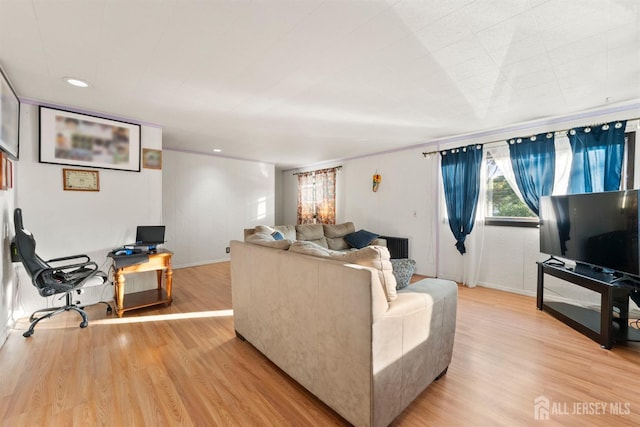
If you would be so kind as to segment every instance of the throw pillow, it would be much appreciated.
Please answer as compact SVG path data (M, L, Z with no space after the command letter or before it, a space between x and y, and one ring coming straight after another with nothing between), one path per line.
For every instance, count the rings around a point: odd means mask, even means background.
M279 249L288 250L292 242L291 240L275 240L271 234L261 233L255 233L249 236L245 239L245 243L246 242Z
M380 246L369 246L352 252L343 252L333 251L334 255L330 258L344 262L352 263L373 268L377 270L378 274L378 280L386 296L388 302L397 298L397 282L393 274L389 251L386 247Z
M285 239L284 238L284 236L278 231L274 231L271 235L276 241Z
M293 241L297 240L295 225L277 225L273 227L274 231L278 231L283 235L284 239L292 240Z
M412 276L415 270L416 261L412 259L390 259L393 269L393 275L395 276L397 283L396 289L401 289L409 285Z
M367 246L374 240L379 237L379 235L362 229L359 231L345 235L344 238L351 246L356 248L361 249Z

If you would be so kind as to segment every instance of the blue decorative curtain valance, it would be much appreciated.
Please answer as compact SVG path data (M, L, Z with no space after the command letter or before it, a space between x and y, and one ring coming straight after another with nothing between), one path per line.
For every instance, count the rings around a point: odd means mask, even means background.
M568 192L569 194L611 191L619 190L620 186L624 153L626 121L618 121L601 125L570 129L567 134L570 143L573 156L570 175Z
M449 150L441 151L441 168L444 188L444 192L450 228L456 240L456 249L463 255L466 251L464 243L467 235L471 233L475 219L480 186L480 170L483 154L482 145L475 145Z
M515 138L508 141L511 161L517 185L527 206L537 215L539 215L539 197L552 194L555 175L555 139L554 132L540 134L526 138Z

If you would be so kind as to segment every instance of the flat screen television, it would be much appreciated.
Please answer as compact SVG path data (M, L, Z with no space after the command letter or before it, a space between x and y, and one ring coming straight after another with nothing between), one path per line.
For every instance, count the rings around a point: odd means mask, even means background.
M558 196L545 196L540 198L540 251L549 255L600 268L606 271L640 277L639 242L639 227L638 190L619 191Z

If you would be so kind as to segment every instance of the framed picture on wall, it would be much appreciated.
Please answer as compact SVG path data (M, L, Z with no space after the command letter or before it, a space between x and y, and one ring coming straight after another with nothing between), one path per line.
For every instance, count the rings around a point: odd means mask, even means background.
M39 162L48 163L130 171L140 172L141 136L140 125L78 113L40 106L40 143Z
M143 154L142 158L143 168L152 169L162 169L162 151L155 149L143 148Z
M0 149L9 155L13 159L18 159L19 153L19 113L20 105L19 100L9 81L1 67L0 68L0 145Z

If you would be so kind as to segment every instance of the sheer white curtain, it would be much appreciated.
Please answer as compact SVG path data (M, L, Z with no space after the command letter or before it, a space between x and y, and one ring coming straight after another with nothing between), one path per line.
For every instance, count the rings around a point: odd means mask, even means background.
M462 283L469 287L474 287L478 284L480 276L480 272L484 250L485 234L485 221L487 186L488 179L487 174L486 159L487 151L485 147L483 151L482 165L480 171L480 186L478 202L473 230L467 237L466 241L467 253L463 256Z
M496 165L499 168L509 185L520 200L524 203L523 197L517 185L511 162L509 148L507 143L505 140L503 144L498 144L486 148L486 151L490 154ZM488 176L485 178L489 179L492 177Z
M437 271L445 273L441 277L460 282L469 287L475 287L479 281L484 249L485 231L485 220L484 222L487 188L486 149L483 149L483 157L480 172L480 185L478 202L473 229L465 239L466 254L460 255L455 249L455 240L451 238L448 222L446 203L444 196L442 174L439 172L439 185L440 193L439 197L440 225L439 229L442 234L438 239L438 246L451 244L451 247L444 247L439 250Z
M556 161L553 194L558 195L566 194L570 172L572 159L572 153L568 138L565 133L557 133L555 139ZM489 153L518 198L524 203L524 200L516 182L511 162L508 144L505 140L504 143L499 143L485 148Z
M565 133L557 133L555 137L556 165L553 193L551 194L556 195L563 195L567 194L568 185L572 161L572 152L569 140Z

